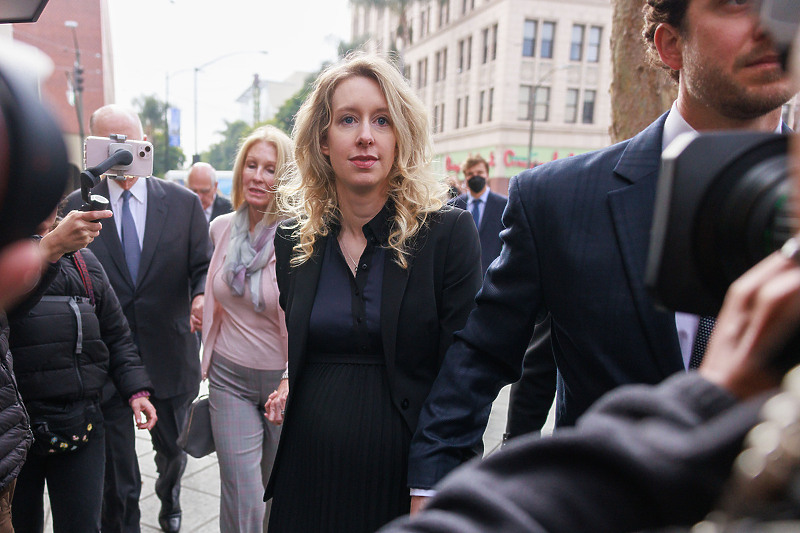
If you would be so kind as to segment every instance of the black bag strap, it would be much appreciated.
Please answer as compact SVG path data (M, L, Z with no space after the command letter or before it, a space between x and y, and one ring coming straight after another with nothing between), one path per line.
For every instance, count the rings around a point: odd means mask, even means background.
M79 250L73 253L73 260L78 270L84 286L87 292L91 305L96 305L92 282L85 262L80 251Z

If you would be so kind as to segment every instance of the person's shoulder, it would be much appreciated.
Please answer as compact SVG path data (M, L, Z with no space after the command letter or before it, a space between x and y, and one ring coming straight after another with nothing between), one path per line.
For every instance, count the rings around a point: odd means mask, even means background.
M502 202L504 205L507 201L507 197L498 193L491 191L490 190L489 195L489 199L492 200Z
M234 215L235 217L235 212L230 212L218 216L210 222L210 231L212 235L216 235L223 232L229 228L233 221Z

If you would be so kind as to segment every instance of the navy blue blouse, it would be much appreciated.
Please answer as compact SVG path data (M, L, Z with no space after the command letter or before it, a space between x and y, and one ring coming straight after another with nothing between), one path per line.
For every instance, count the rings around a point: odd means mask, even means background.
M320 354L383 357L383 350L380 327L380 313L384 263L388 251L385 246L388 238L390 209L387 204L376 216L362 228L367 244L359 260L355 277L350 269L339 245L338 238L339 226L334 226L326 244L317 290L310 319L307 349L309 355Z

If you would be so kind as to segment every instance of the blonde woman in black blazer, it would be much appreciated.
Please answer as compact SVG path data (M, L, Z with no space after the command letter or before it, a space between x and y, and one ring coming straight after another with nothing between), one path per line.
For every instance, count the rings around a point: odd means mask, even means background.
M407 485L408 448L423 403L437 375L445 351L466 320L481 280L479 239L470 213L445 205L447 187L428 171L431 150L428 120L423 106L396 68L380 57L356 54L324 72L298 114L295 130L297 169L283 192L293 201L284 207L296 217L279 228L275 241L280 302L286 314L289 343L288 377L266 405L268 419L285 423L266 498L273 498L270 531L371 532L393 518L409 511L410 497Z

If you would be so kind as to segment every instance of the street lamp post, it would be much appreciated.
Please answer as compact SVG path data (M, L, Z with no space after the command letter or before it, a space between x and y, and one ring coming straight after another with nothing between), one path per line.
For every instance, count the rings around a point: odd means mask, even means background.
M215 58L194 68L194 144L195 152L193 156L193 163L198 162L199 160L198 131L198 73L205 68L212 64L227 58L237 55L252 53L262 54L266 55L268 52L264 50L260 50L256 51L241 51L228 53Z
M552 68L539 77L532 89L531 102L531 116L528 149L528 157L527 168L531 168L533 158L532 154L534 133L536 114L536 94L543 83L547 78L557 71L564 70L572 68L577 65L561 65Z
M79 129L80 141L82 146L85 136L83 120L83 104L82 97L84 80L83 75L84 70L81 64L80 51L77 36L77 29L78 23L75 21L69 20L64 22L64 25L72 30L73 41L75 50L75 61L73 66L72 81L73 93L75 100L75 106Z

